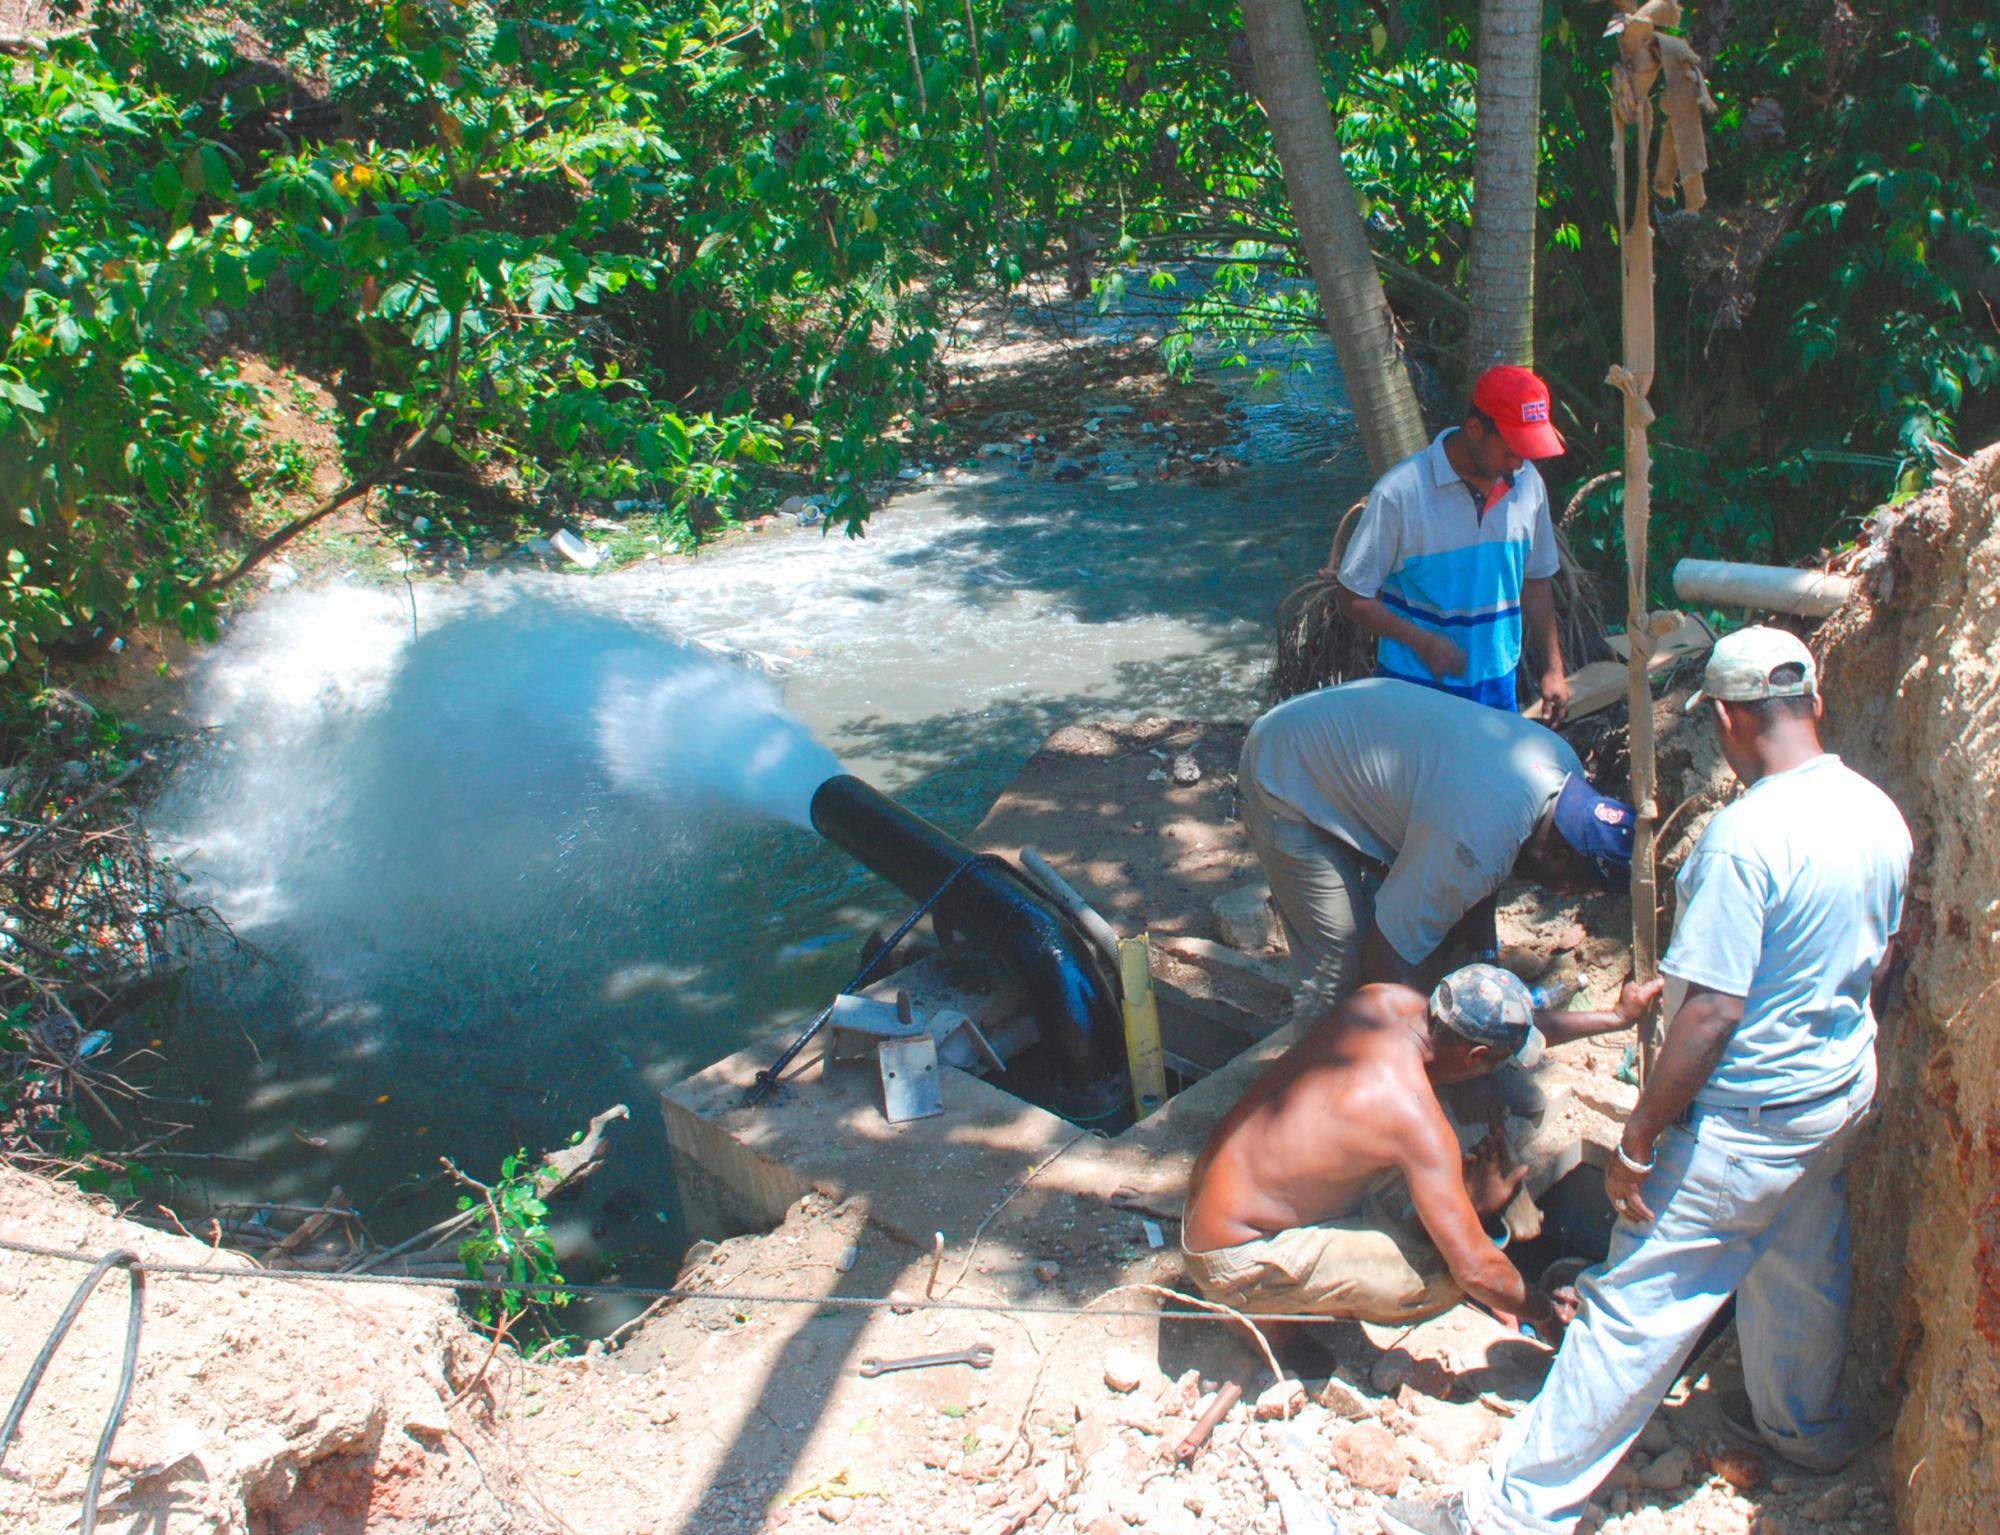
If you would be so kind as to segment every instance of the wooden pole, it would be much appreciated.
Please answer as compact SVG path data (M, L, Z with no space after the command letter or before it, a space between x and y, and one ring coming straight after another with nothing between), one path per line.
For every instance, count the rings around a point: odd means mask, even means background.
M1647 552L1650 511L1650 462L1647 429L1654 416L1647 399L1655 369L1653 246L1648 191L1652 109L1644 87L1633 91L1629 70L1623 99L1614 91L1614 150L1619 203L1624 361L1608 378L1623 394L1624 478L1624 540L1627 554L1628 721L1631 791L1638 812L1630 880L1633 930L1633 979L1643 982L1658 973L1658 948L1655 843L1658 820L1653 706L1649 666L1656 644L1649 618ZM1657 1011L1639 1022L1638 1071L1643 1086L1658 1046ZM1636 168L1627 198L1625 112L1630 112Z

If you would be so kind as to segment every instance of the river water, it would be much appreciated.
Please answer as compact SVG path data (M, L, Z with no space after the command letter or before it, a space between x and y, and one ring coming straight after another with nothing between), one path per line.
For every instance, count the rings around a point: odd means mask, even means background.
M1065 721L1162 715L1240 720L1260 707L1276 598L1322 561L1333 520L1364 485L1365 467L1329 356L1313 369L1255 388L1241 369L1217 374L1243 408L1243 469L1222 484L1073 482L982 470L898 496L856 540L802 528L738 541L695 558L597 575L518 572L392 589L344 582L266 595L198 663L185 709L208 733L154 816L242 946L199 958L172 1053L200 1099L190 1144L255 1160L207 1167L211 1196L316 1203L337 1183L366 1208L442 1154L485 1177L511 1149L552 1147L613 1101L632 1106L612 1161L560 1227L570 1275L669 1273L686 1239L674 1212L656 1092L696 1068L813 1011L853 971L862 935L905 904L896 892L806 831L715 806L622 792L607 760L606 669L670 636L771 658L784 701L848 767L962 836L1045 736ZM399 1211L376 1234L390 1239L415 1218Z

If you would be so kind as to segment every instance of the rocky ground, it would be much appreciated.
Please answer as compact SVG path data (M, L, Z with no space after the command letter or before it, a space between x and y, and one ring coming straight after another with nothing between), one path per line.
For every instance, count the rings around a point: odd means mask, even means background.
M871 1532L1261 1532L1343 1529L1367 1535L1378 1499L1450 1489L1534 1391L1548 1353L1467 1307L1408 1332L1343 1325L1279 1344L1280 1382L1235 1327L982 1309L1008 1274L1034 1273L1045 1303L1092 1293L1087 1260L1040 1257L1062 1233L1056 1208L996 1222L977 1254L953 1246L935 1289L968 1310L827 1309L723 1299L675 1304L613 1350L537 1365L487 1347L440 1292L254 1281L232 1254L112 1220L75 1191L0 1172L0 1237L92 1252L130 1245L151 1261L206 1263L215 1277L152 1279L132 1405L113 1449L100 1529L249 1532L562 1531L585 1535L846 1528ZM1805 1477L1728 1444L1710 1405L1736 1374L1726 1341L1697 1363L1603 1493L1591 1521L1610 1535L1865 1535L1891 1527L1876 1454L1838 1478ZM125 1333L124 1281L114 1276L84 1310L0 1470L0 1526L34 1535L71 1529ZM775 1231L696 1250L685 1283L730 1294L922 1297L934 1260L870 1228L862 1211L812 1195ZM0 1252L8 1325L0 1342L0 1379L16 1382L83 1271L74 1265ZM960 1349L984 1337L994 1362L864 1378L861 1359ZM1224 1381L1248 1389L1190 1461L1173 1456ZM1152 1296L1126 1290L1097 1309L1148 1309Z
M489 1346L441 1292L291 1284L241 1278L244 1258L121 1221L76 1191L0 1174L0 1237L95 1253L124 1244L155 1260L206 1263L221 1278L154 1280L132 1409L113 1454L105 1528L266 1532L561 1531L627 1535L845 1527L890 1535L953 1529L980 1535L1222 1531L1372 1531L1379 1499L1449 1491L1535 1392L1550 1355L1472 1307L1406 1331L1342 1324L1274 1341L1282 1380L1236 1325L1158 1320L1152 1313L1180 1281L1173 1199L1125 1202L1053 1158L995 1195L978 1228L951 1230L936 1252L874 1225L863 1202L808 1195L773 1232L696 1245L681 1283L719 1298L668 1305L610 1348L539 1364ZM1164 936L1231 938L1213 909L1255 883L1228 808L1234 729L1160 722L1058 731L997 805L981 836L996 846L1049 833L1034 805L1089 806L1063 862L1086 887L1141 889L1141 917ZM1712 1408L1738 1374L1728 1336L1693 1367L1593 1507L1592 1524L1614 1535L1862 1535L1891 1528L1881 1449L1837 1479L1806 1477L1730 1444ZM87 1308L0 1473L0 1525L50 1534L72 1526L125 1325L116 1278ZM1625 971L1623 896L1557 901L1525 887L1508 893L1501 929L1517 967L1605 1002ZM78 1267L1 1252L0 1381L17 1380L80 1273ZM1660 708L1663 786L1680 807L1668 867L1728 789L1718 763L1669 698ZM1625 1038L1560 1051L1577 1112L1621 1112ZM861 1361L959 1350L986 1342L993 1362L865 1377ZM1230 1380L1246 1394L1185 1463L1173 1453ZM1214 979L1161 950L1162 969L1194 992ZM1207 764L1199 781L1179 784L1163 766L1185 751ZM1270 929L1257 959L1274 969L1283 956ZM1258 991L1237 986L1236 1005L1257 1008Z
M871 1226L866 1208L810 1195L774 1231L696 1247L683 1281L719 1298L671 1304L609 1349L537 1364L489 1344L441 1292L256 1281L241 1257L115 1219L99 1200L0 1170L0 1237L95 1253L125 1245L154 1260L206 1264L216 1277L152 1281L132 1406L114 1447L99 1528L128 1532L568 1531L599 1535L780 1529L1120 1535L1127 1531L1372 1532L1379 1499L1449 1490L1534 1393L1549 1355L1470 1307L1408 1332L1344 1325L1276 1342L1282 1380L1234 1325L1156 1321L1157 1290L1112 1287L1178 1282L1172 1221L1037 1187L1001 1191L985 1228L952 1235L939 1256ZM1028 475L1226 473L1227 408L1213 393L1172 388L1111 346L1072 349L998 319L958 364L966 403L943 413L951 434L917 456L916 477L982 464ZM1693 1365L1585 1521L1611 1535L1863 1535L1893 1528L1885 1446L1834 1479L1807 1476L1730 1444L1713 1409L1739 1373L1728 1335ZM123 1280L113 1277L85 1309L0 1467L0 1528L51 1534L72 1528L124 1335ZM1501 928L1523 970L1605 1001L1625 969L1623 896L1560 901L1511 890ZM1117 815L1139 835L1179 836L1192 796L1225 791L1236 737L1218 728L1201 739L1110 740L1105 756L1138 746ZM0 1386L19 1380L82 1272L77 1266L0 1251ZM1727 776L1669 696L1660 709L1662 801L1673 806L1662 884L1724 794ZM1166 931L1218 937L1212 903L1255 875L1227 846L1191 836L1175 882L1147 893L1142 909ZM864 1378L862 1359L956 1350L985 1340L994 1362ZM1628 1041L1615 1038L1567 1052L1613 1104ZM1229 1379L1246 1391L1185 1463L1173 1452ZM1175 784L1150 751L1194 749L1206 769L1200 790ZM1619 778L1614 718L1580 741L1595 772ZM931 1295L955 1309L783 1304ZM1873 1376L1850 1387L1865 1414L1880 1415L1892 1399ZM1023 1313L1021 1306L1092 1306L1084 1316Z

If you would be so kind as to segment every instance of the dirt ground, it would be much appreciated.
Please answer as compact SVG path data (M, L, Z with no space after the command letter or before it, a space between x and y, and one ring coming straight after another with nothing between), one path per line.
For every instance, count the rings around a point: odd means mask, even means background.
M990 1224L952 1237L939 1260L820 1195L797 1204L779 1229L690 1253L685 1283L724 1294L863 1301L896 1293L974 1309L825 1308L723 1298L668 1306L610 1350L531 1364L487 1342L440 1291L283 1283L242 1277L246 1259L113 1219L101 1203L0 1169L0 1237L90 1252L126 1245L155 1261L207 1263L215 1278L158 1277L150 1285L133 1405L114 1447L100 1527L121 1534L587 1531L587 1535L850 1527L862 1531L1122 1535L1126 1530L1279 1532L1296 1491L1364 1535L1379 1497L1449 1489L1546 1369L1547 1353L1469 1307L1407 1333L1347 1325L1279 1343L1282 1389L1235 1327L1104 1314L1157 1305L1145 1290L1096 1299L1111 1285L1177 1280L1173 1224L1054 1189L995 1190ZM1869 1535L1982 1528L1993 1484L2000 1207L1994 1202L1994 456L1976 485L1910 511L1887 560L1871 568L1871 605L1838 624L1829 660L1837 743L1920 807L1935 869L1915 898L1929 925L1908 1020L1891 1026L1888 1079L1909 1116L1876 1155L1858 1246L1868 1347L1851 1389L1870 1411L1911 1395L1893 1450L1887 1444L1837 1479L1731 1458L1712 1403L1736 1380L1726 1336L1679 1385L1591 1521L1612 1535ZM994 808L985 840L1005 847L1031 837L1120 924L1164 936L1217 937L1212 901L1256 880L1228 810L1241 728L1148 721L1059 731ZM1109 456L1157 452L1150 473L1227 473L1227 462L1196 462L1227 434L1219 400L1044 341L1008 339L1002 321L955 382L937 474L991 442L1017 442L1037 474L1114 438ZM125 1316L123 1279L90 1301L0 1466L0 1527L34 1535L71 1529L114 1376ZM1577 902L1507 891L1501 937L1538 979L1575 978L1598 1003L1625 973L1623 895ZM1677 712L1682 685L1659 710L1664 889L1706 817L1730 790L1718 759ZM0 1251L0 1382L17 1382L83 1270ZM1189 1465L1171 1451L1225 1378L1248 1381L1247 1396ZM866 1356L938 1353L988 1340L996 1351L984 1370L961 1365L867 1378ZM1255 990L1165 955L1161 971L1240 1007L1270 1006ZM1615 1104L1627 1039L1567 1051ZM1614 715L1579 743L1616 783ZM1186 787L1164 775L1172 756L1192 750L1203 777ZM1084 1306L1085 1316L1023 1315L1015 1306ZM1879 568L1900 572L1902 601L1882 590ZM1121 857L1119 840L1171 856Z
M1280 1531L1292 1488L1363 1532L1376 1497L1447 1489L1535 1389L1548 1355L1468 1307L1406 1333L1344 1324L1279 1346L1290 1383L1276 1388L1235 1328L1114 1316L1034 1316L983 1307L1009 1293L1045 1306L1096 1294L1089 1268L1063 1265L1081 1246L1059 1199L1018 1199L976 1249L947 1251L934 1291L968 1310L835 1309L722 1299L674 1304L616 1351L534 1365L503 1349L480 1375L488 1350L441 1292L244 1279L241 1258L111 1220L76 1192L0 1171L0 1237L92 1252L127 1245L151 1261L208 1264L216 1277L152 1279L133 1402L114 1448L99 1527L126 1535L172 1529L303 1535L430 1531L557 1531L596 1535L847 1527L877 1532ZM1735 1369L1724 1348L1675 1394L1606 1497L1612 1535L1730 1535L1754 1530L1862 1534L1887 1528L1887 1500L1870 1468L1832 1479L1777 1475L1741 1493L1709 1405ZM0 1473L0 1525L32 1535L70 1529L125 1335L123 1280L114 1276L82 1312ZM923 1296L934 1259L868 1226L864 1211L809 1195L776 1231L695 1250L683 1283L732 1295ZM17 1381L83 1269L5 1252L0 1277L8 1315L0 1371ZM866 1378L859 1361L963 1349L983 1339L995 1348L989 1369L958 1365ZM1214 1389L1233 1376L1249 1391L1189 1465L1171 1459ZM1149 1295L1128 1290L1099 1306L1149 1308ZM1144 1250L1138 1219L1116 1237ZM1178 1265L1163 1252L1153 1265L1164 1282Z
M443 1293L241 1279L239 1257L112 1220L82 1194L0 1176L0 1237L92 1252L123 1244L156 1261L204 1262L230 1278L153 1280L133 1407L115 1448L104 1528L266 1532L567 1531L625 1535L847 1527L891 1535L955 1528L981 1535L1282 1530L1295 1493L1366 1535L1377 1498L1448 1491L1536 1390L1549 1354L1471 1307L1407 1332L1346 1324L1275 1342L1288 1385L1278 1386L1251 1341L1232 1325L1155 1320L1160 1291L1180 1281L1171 1197L1126 1210L1061 1174L998 1190L979 1230L952 1232L939 1255L870 1223L865 1205L810 1194L771 1232L695 1247L682 1283L730 1298L669 1305L610 1350L538 1365L488 1347ZM1235 820L1232 772L1242 728L1159 721L1071 726L1052 737L995 806L979 840L1006 848L1033 837L1124 926L1168 937L1214 937L1213 898L1257 877ZM1867 1535L1890 1527L1883 1449L1838 1479L1786 1475L1781 1465L1731 1454L1711 1406L1738 1374L1727 1337L1685 1379L1592 1515L1609 1535ZM72 1525L125 1325L121 1280L114 1278L86 1309L0 1475L0 1522L52 1533ZM1556 902L1525 888L1509 892L1501 927L1518 966L1545 979L1571 977L1604 1001L1624 972L1622 897ZM81 1269L0 1252L8 1319L0 1379L18 1379ZM1682 808L1668 851L1674 859L1724 792L1717 764L1669 701L1661 705L1663 781ZM1617 1112L1624 1039L1566 1050L1586 1099ZM1183 1466L1171 1454L1224 1381L1248 1388L1205 1449ZM861 1360L961 1350L982 1341L994 1362L863 1377ZM1245 1009L1273 1007L1270 990L1230 983L1162 951L1163 970ZM1199 783L1176 785L1162 767L1186 750L1203 766ZM886 1297L941 1301L948 1310L840 1303ZM1021 1310L1090 1307L1081 1317Z

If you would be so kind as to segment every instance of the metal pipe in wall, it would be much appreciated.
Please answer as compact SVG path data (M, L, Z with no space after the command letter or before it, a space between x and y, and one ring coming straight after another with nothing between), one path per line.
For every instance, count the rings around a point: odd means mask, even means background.
M1846 603L1854 587L1852 579L1815 570L1732 562L1685 559L1675 565L1672 582L1677 597L1686 602L1792 614L1816 618L1827 617Z

